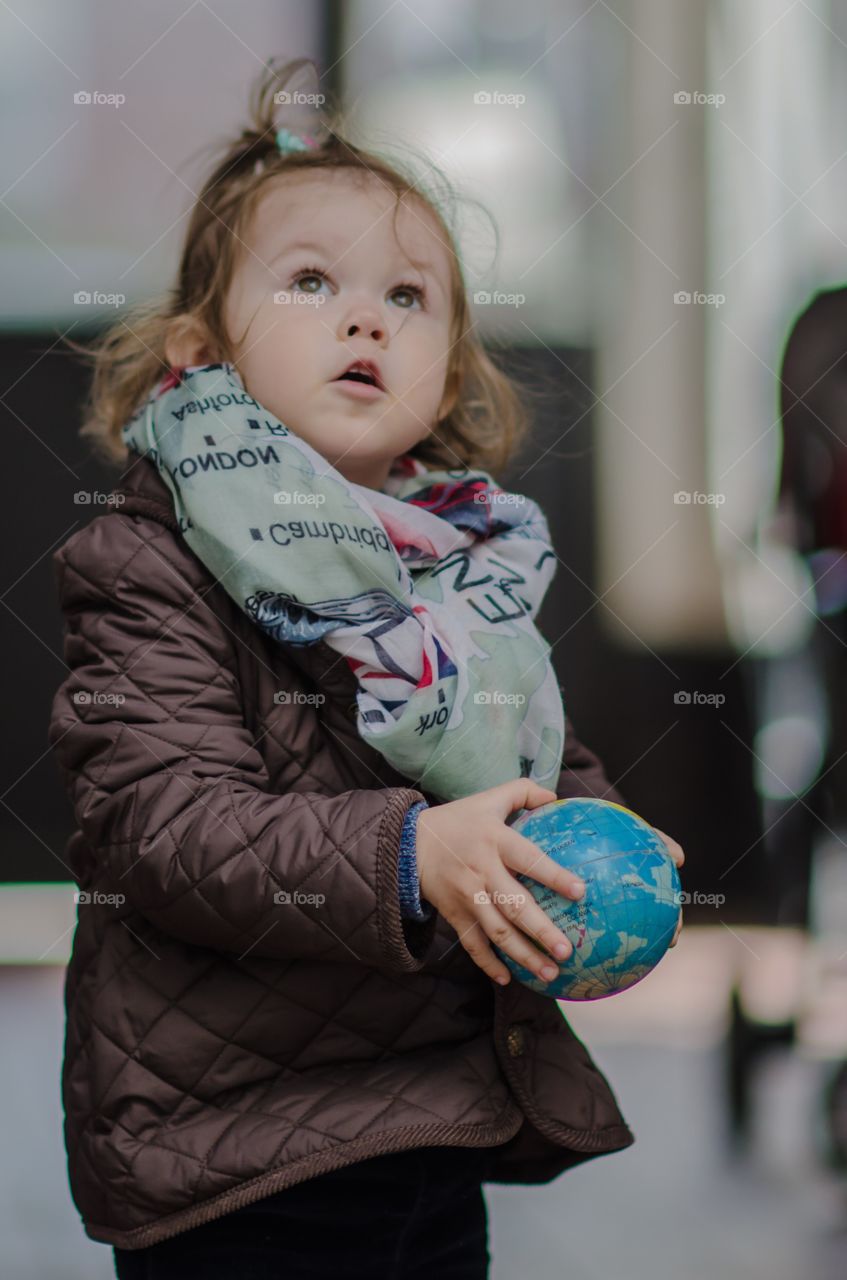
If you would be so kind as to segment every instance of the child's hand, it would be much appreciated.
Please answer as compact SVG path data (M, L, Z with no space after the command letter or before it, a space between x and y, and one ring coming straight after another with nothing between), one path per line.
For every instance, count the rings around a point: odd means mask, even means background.
M668 848L670 854L678 869L683 865L685 858L684 852L679 844L665 833L654 827L653 830L661 837ZM672 947L676 945L683 926L683 920L682 911L680 911L679 919L673 939L669 945Z
M583 881L542 852L538 846L506 825L506 818L518 808L532 809L557 799L555 793L523 778L421 811L417 821L416 850L421 898L431 902L457 932L460 943L478 966L493 979L504 984L510 980L510 972L491 949L489 939L521 965L538 975L546 983L559 975L550 958L530 944L528 935L563 961L573 951L570 942L546 915L527 888L508 873L517 870L575 900L584 894Z

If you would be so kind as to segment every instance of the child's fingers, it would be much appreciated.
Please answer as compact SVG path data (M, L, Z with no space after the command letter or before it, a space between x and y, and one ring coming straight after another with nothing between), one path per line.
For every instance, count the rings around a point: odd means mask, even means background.
M491 895L486 893L487 902L482 900L483 894L475 895L475 910L478 921L488 938L516 962L535 974L545 983L559 976L558 968L551 958L531 945L528 937L520 929L515 928L492 899Z
M568 897L578 900L584 892L584 883L575 873L561 866L531 841L517 833L511 828L505 828L498 848L504 863L511 869L522 873Z
M658 828L653 827L653 829L662 839L666 845L677 867L681 867L685 860L685 855L679 843Z
M569 939L552 921L526 886L509 876L504 867L501 873L494 876L491 881L491 898L494 905L513 925L559 961L567 959L573 949Z
M504 820L518 809L532 809L552 802L557 798L555 792L526 777L522 777L492 788L490 792L499 792L498 801L498 811Z
M493 980L504 985L509 981L511 976L508 968L494 953L484 929L478 920L474 920L467 924L460 922L457 932L460 943L474 962Z

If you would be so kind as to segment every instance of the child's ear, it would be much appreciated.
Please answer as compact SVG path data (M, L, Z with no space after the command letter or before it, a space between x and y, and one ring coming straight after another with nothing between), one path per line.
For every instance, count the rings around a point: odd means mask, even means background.
M203 324L197 317L189 314L181 314L170 321L165 340L165 356L168 363L172 368L208 363L212 363L216 359Z

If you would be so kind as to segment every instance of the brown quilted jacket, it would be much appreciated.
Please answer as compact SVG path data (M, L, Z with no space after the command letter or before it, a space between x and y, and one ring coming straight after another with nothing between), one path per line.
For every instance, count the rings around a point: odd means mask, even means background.
M355 725L355 677L327 645L292 649L268 639L234 604L180 537L167 490L150 462L138 459L124 474L113 505L68 539L54 556L70 674L55 694L49 734L76 817L66 855L82 893L67 980L63 1098L71 1190L89 1236L128 1249L149 1245L305 1179L378 1154L435 1145L491 1148L490 1182L541 1183L591 1157L627 1147L634 1141L607 1083L555 1004L512 981L502 989L481 973L437 912L425 924L401 919L398 898L398 840L406 810L428 794L415 789L359 738ZM568 732L559 795L596 794L619 800L597 759Z

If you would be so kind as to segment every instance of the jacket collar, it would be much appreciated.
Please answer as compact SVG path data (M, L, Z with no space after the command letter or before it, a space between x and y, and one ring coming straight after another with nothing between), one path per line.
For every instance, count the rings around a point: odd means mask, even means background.
M151 461L147 458L130 452L128 466L111 492L122 500L109 503L109 510L126 514L142 514L156 520L175 532L179 532L179 524L173 508L173 502L170 492Z

